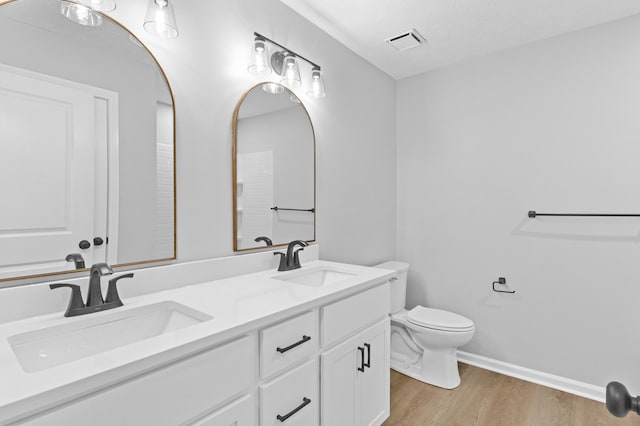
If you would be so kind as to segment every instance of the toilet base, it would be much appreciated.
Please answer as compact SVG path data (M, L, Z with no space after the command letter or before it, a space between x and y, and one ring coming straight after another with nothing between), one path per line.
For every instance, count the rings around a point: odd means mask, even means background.
M438 351L424 351L429 353L423 353L416 362L410 362L402 354L392 353L391 360L391 369L420 381L431 385L446 389L453 389L459 386L461 382L457 362L456 350L454 349L445 353L433 353Z
M456 388L461 383L457 361L457 347L426 347L418 345L412 333L416 332L408 329L392 317L391 332L391 368L401 373L425 383L446 389ZM471 334L467 333L467 337L459 342L465 342L470 340Z

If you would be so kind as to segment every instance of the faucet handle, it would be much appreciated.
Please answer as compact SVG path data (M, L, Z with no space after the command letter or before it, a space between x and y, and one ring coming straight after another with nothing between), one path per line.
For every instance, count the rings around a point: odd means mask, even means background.
M299 252L304 250L304 248L303 247L296 250L295 249L294 256L294 264L295 268L300 268L301 266L299 256Z
M68 262L74 262L75 269L78 270L83 269L87 266L85 266L85 262L81 254L77 253L71 253L66 256L65 260Z
M278 271L286 271L287 269L287 257L285 253L279 252L273 252L274 256L279 255L280 255L280 260L279 264Z
M58 288L67 287L71 288L72 292L67 309L64 315L66 317L74 316L80 314L79 310L85 307L85 305L82 299L81 290L79 286L77 285L65 283L59 283L55 284L49 284L50 289L54 289Z
M124 274L113 278L109 280L107 294L105 299L105 303L112 303L118 306L122 306L123 304L119 296L117 288L117 283L120 279L127 278L133 278L135 273L127 273L129 274Z
M309 245L306 241L302 240L294 240L289 243L290 248L291 247L293 247L297 245L304 247L305 247Z

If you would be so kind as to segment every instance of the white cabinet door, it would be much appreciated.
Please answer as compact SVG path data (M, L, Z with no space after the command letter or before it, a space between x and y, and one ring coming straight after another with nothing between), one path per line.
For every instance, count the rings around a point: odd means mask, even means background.
M385 320L373 326L362 333L362 339L366 352L366 364L365 371L361 376L361 417L357 424L368 426L379 425L389 416L390 398L389 391L390 381L390 328L389 321Z
M358 377L360 373L357 369L360 361L359 352L357 348L361 340L359 335L340 344L321 355L321 423L325 426L356 426L356 407L359 403L356 392Z
M389 349L389 319L386 318L321 355L321 388L322 404L321 421L323 426L343 426L380 425L389 416Z

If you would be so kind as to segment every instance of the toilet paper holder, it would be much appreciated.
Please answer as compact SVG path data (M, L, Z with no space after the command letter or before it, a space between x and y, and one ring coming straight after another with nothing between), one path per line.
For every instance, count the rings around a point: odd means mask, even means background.
M497 281L493 281L492 286L493 291L496 292L502 293L513 294L515 293L515 290L511 290L511 291L496 289L496 284L505 285L506 285L506 278L504 277L499 277Z

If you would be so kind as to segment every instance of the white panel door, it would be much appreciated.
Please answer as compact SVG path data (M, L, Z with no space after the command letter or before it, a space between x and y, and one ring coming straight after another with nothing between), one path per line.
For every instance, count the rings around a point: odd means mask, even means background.
M92 241L94 230L95 157L94 153L95 117L94 95L87 90L81 90L52 80L48 81L28 72L23 74L17 70L0 68L0 201L0 278L19 275L29 275L74 268L65 259L67 254L77 252L82 253L88 267L93 261L90 250L82 250L77 246L81 240Z

